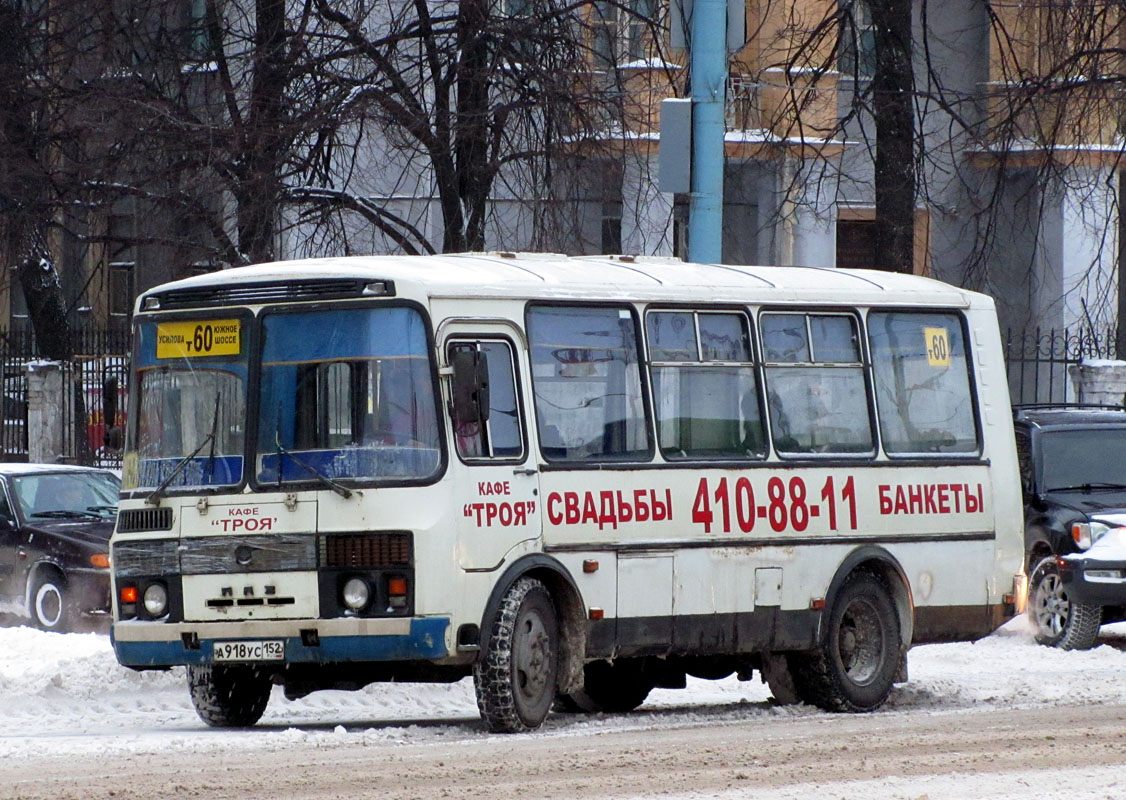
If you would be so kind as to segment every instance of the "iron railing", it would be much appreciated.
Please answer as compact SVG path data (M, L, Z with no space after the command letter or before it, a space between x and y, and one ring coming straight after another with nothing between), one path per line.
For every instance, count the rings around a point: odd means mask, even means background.
M1008 331L1005 338L1005 357L1011 403L1016 404L1043 403L1078 403L1078 394L1069 374L1069 367L1090 359L1117 359L1116 330L1113 326L1100 330L1092 328L1037 329L1021 332Z
M75 333L75 358L62 367L64 386L72 386L69 399L61 407L63 452L62 459L69 462L107 467L121 467L120 433L124 420L130 344L128 331L83 329ZM3 378L3 425L0 429L0 461L27 461L29 457L27 377L28 365L41 359L31 331L0 331L0 372ZM108 385L118 398L115 420L107 420L105 412L105 392Z

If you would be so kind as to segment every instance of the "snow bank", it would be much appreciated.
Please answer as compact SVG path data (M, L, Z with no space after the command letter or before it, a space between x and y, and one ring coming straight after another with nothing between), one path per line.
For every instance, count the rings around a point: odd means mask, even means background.
M478 718L471 680L446 685L376 684L358 692L320 692L290 703L277 688L260 726L252 731L222 731L205 728L191 707L182 670L137 673L118 666L106 634L53 634L22 627L0 628L0 758L43 753L90 753L280 749L334 744L345 741L379 744L412 743L488 736ZM1126 703L1126 682L1119 679L1126 665L1126 624L1104 627L1099 646L1087 652L1065 652L1035 645L1028 622L1021 617L980 642L922 646L911 651L909 682L896 688L884 713L986 709L1098 703ZM807 706L781 708L771 705L769 691L757 679L743 683L731 678L716 682L690 679L686 690L656 690L637 713L622 715L552 715L537 736L588 735L596 731L660 728L778 716L820 714Z

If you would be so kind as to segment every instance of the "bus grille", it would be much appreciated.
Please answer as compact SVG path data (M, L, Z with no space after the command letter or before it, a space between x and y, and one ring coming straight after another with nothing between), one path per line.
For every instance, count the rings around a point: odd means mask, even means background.
M385 533L365 534L334 534L324 536L321 541L321 564L327 567L352 568L362 568L396 566L410 566L412 559L412 538L410 533Z
M114 545L112 551L112 563L115 574L120 577L155 577L179 574L179 564L178 541L166 539L165 540L120 542Z
M292 571L311 571L316 569L315 539L312 535L290 534L289 535L231 536L181 539L180 565L183 575Z
M171 530L173 525L173 512L171 507L161 507L159 508L127 509L119 512L117 524L117 531L121 533L128 533L148 531L158 531Z

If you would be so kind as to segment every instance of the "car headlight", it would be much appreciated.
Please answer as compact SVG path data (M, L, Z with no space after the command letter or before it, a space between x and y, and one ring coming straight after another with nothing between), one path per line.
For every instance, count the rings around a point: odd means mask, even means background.
M143 604L147 612L151 617L156 618L163 616L166 613L168 605L168 594L166 588L161 584L157 583L153 583L146 588L143 595Z
M1078 547L1082 550L1086 550L1112 529L1104 523L1092 522L1073 523L1071 529L1072 537Z

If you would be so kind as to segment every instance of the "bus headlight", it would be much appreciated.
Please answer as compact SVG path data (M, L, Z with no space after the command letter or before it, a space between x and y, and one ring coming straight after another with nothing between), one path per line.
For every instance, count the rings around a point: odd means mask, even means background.
M146 587L143 596L143 604L146 611L151 617L156 618L163 616L166 612L168 608L168 594L166 589L161 583L152 583Z
M368 604L370 600L371 592L370 588L367 582L360 578L356 577L352 577L345 582L342 591L342 600L344 605L349 609L357 612L363 610Z

